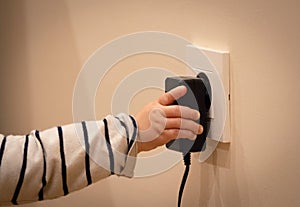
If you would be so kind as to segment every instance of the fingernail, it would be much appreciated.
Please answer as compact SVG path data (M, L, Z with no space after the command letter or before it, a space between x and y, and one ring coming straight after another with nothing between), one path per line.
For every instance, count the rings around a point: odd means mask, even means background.
M201 125L199 125L198 133L201 134L203 133L203 126Z

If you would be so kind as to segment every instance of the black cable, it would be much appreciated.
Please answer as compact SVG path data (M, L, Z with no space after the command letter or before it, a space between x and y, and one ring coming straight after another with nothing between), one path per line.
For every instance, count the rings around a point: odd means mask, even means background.
M185 185L189 172L191 161L191 154L189 151L183 158L185 166L187 167L185 167L184 176L183 174L181 185L179 190L178 199L178 207L182 206L181 205L182 196Z

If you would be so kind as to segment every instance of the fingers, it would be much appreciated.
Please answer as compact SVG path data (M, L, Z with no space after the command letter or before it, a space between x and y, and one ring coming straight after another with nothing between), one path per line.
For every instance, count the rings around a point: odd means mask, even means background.
M160 104L166 107L164 107L164 111L166 115L166 117L181 117L183 118L196 120L200 118L200 113L196 110L194 110L184 106L174 105L170 105L174 103L174 101L185 95L187 91L187 88L184 86L179 86L162 95L158 100L159 104Z
M198 120L200 118L200 114L199 111L195 110L185 106L175 105L170 105L172 106L168 106L164 107L164 112L166 116L166 117L171 118L181 118L179 117L186 119Z
M167 106L165 105L169 105L171 104L176 100L185 95L187 91L187 88L184 86L179 86L175 88L164 94L160 96L158 102L161 104Z
M165 144L172 140L174 140L180 138L184 138L192 140L195 140L197 136L197 134L194 134L192 131L183 129L167 129L157 138L163 141L161 142L164 144Z
M203 127L199 124L191 120L178 118L168 118L166 124L165 129L182 129L191 131L195 134L201 134L203 131Z

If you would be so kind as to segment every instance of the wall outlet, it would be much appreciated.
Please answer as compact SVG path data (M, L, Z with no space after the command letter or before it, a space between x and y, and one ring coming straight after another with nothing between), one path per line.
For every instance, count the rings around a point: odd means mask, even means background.
M209 134L208 135L208 144L210 143L209 139L225 143L229 143L231 140L231 125L230 84L230 74L229 55L229 51L219 51L206 48L199 47L194 45L186 45L186 61L189 65L195 72L197 75L201 72L205 73L208 77L210 81L212 89L212 104L210 116L212 118L212 122Z

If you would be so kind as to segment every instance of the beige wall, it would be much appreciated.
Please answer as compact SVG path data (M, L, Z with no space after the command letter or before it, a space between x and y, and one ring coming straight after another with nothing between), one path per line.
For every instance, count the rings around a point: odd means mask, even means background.
M198 164L194 158L183 201L183 206L236 207L280 206L300 206L300 167L299 150L300 144L299 125L300 109L299 85L300 35L300 3L296 0L239 1L235 0L220 0L204 1L200 0L128 1L96 1L72 0L24 1L0 0L0 88L1 92L0 131L5 134L11 133L15 134L24 133L36 128L41 129L72 122L72 93L76 77L88 56L100 46L116 37L138 31L154 30L168 32L180 35L198 45L211 48L229 50L232 84L233 139L230 145L221 144L211 158L203 164ZM170 170L157 176L130 180L125 178L111 177L83 190L57 200L31 204L27 206L131 206L175 206L183 168L181 163ZM180 64L168 59L153 56L144 61L132 60L125 64L127 69L147 66L147 62L157 61L158 65L174 70ZM97 106L97 115L101 116L109 112L106 107L109 101L102 106ZM122 68L120 64L113 69L118 72ZM150 98L154 97L160 93L156 91ZM101 102L97 96L97 104ZM121 75L126 75L125 69Z

